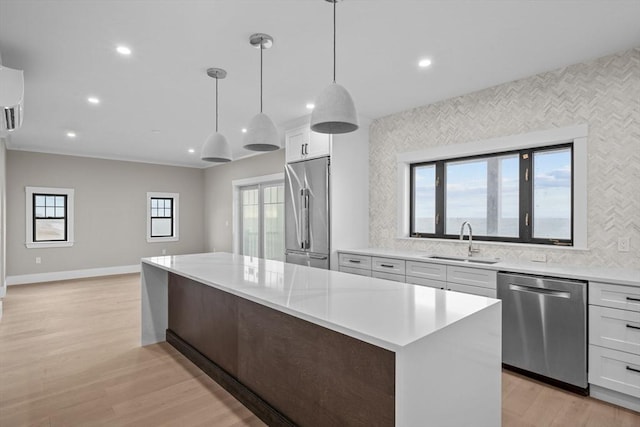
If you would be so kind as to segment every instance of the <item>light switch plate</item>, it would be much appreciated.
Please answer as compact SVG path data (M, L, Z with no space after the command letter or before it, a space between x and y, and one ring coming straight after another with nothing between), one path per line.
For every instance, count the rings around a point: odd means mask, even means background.
M618 240L618 252L629 252L630 248L630 238L628 237L619 237Z

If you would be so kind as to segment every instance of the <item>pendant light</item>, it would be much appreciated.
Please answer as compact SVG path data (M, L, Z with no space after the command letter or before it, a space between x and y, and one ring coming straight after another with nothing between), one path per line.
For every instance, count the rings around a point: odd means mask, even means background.
M348 91L342 86L336 83L336 3L340 0L325 0L333 4L333 82L323 90L316 100L314 109L311 115L311 130L323 134L339 134L352 132L358 129L358 123L357 114L353 100Z
M227 73L225 70L218 68L210 68L206 71L208 76L216 79L216 87L215 108L216 112L215 117L215 130L206 140L202 147L201 154L201 159L205 161L214 162L230 162L232 159L230 147L226 139L222 134L218 132L218 80L226 78Z
M273 122L263 111L262 83L263 65L263 50L270 48L273 44L273 38L267 34L257 33L251 36L249 40L252 46L260 49L260 112L251 119L244 137L244 148L253 151L271 151L280 149L278 132Z

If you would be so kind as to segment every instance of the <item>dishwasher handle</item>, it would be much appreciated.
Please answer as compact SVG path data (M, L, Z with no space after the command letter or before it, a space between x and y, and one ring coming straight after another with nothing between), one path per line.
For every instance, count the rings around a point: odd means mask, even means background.
M509 290L521 292L533 293L548 296L556 297L569 299L571 296L570 292L560 291L550 289L528 286L523 285L509 284Z

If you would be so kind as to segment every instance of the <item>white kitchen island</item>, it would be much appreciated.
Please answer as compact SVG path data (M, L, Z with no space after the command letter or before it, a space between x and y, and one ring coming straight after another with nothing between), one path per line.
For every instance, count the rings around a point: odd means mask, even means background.
M384 398L390 396L390 412L371 425L422 426L499 426L501 422L501 308L499 300L372 278L224 253L191 254L142 259L142 345L165 341L165 336L177 340L199 358L213 363L214 368L276 410L288 422L300 425L362 425L367 412L385 410ZM196 337L210 330L215 334L221 322L233 326L232 332L220 332L213 345ZM282 367L276 387L267 380L254 380ZM381 392L375 382L391 371L392 384ZM301 387L290 392L294 395L278 402L288 381ZM305 399L304 381L319 389L313 398ZM207 318L207 325L190 323L190 315ZM187 288L195 296L195 304L185 305ZM272 354L276 364L262 365ZM290 331L301 331L298 336L285 336ZM338 403L331 401L334 394L341 396ZM347 413L339 413L342 404L348 409ZM375 402L373 397L380 397L382 403ZM231 358L226 350L232 348Z

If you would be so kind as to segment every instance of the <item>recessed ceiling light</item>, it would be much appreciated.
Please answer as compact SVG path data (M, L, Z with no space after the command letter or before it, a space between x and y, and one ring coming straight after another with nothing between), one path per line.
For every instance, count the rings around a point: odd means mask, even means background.
M126 46L122 45L118 45L116 49L119 54L126 56L130 55L132 52L130 48Z
M432 62L430 59L423 59L419 61L418 65L422 68L426 68L430 66L431 66Z
M307 109L311 110L315 108L315 105L312 103L307 103L306 106Z
M192 148L191 148L187 150L189 151L187 152L191 153L195 153L195 150Z
M100 102L99 98L92 96L91 96L87 98L87 101L92 104L99 104Z
M242 128L241 132L242 130L242 133L246 133L247 131L247 129L246 128Z
M75 132L71 131L70 131L66 133L66 136L69 138L76 138L77 134Z

